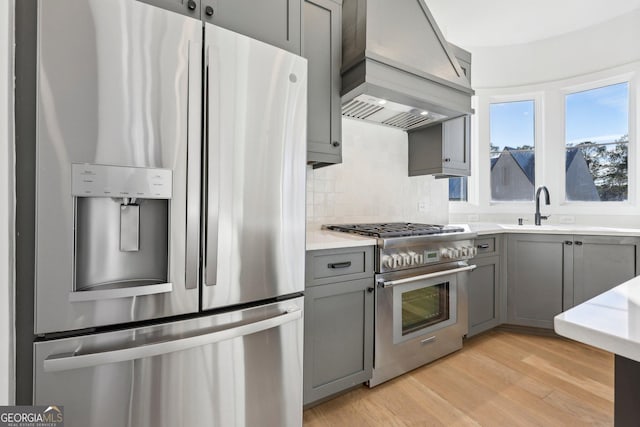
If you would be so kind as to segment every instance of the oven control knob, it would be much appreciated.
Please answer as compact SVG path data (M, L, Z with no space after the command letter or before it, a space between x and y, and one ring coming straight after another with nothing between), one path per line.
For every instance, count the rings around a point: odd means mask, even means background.
M424 255L422 254L418 254L417 257L417 263L421 265L422 264L424 264Z
M409 265L413 265L412 266L419 264L418 258L418 254L412 251L410 251L409 253L408 251L409 261Z
M464 257L469 256L469 249L468 247L464 247L460 249L461 255L462 256Z
M392 257L387 255L384 255L382 258L382 265L388 268L393 268L393 265L394 261Z
M411 264L411 257L409 254L405 253L399 253L399 257L400 256L402 261L401 265L404 266L410 266Z
M392 254L393 263L393 267L391 268L397 268L401 266L402 266L402 259L399 255L395 254L393 256Z
M475 257L476 255L477 257L477 248L475 247L471 247L471 256Z
M452 253L452 258L459 258L461 256L460 249L456 248L453 248L451 249Z

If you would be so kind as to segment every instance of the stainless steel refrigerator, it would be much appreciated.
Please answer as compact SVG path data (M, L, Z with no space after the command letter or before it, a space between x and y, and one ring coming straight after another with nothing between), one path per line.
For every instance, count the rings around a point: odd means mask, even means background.
M36 188L36 231L33 399L37 405L64 405L66 426L183 426L301 425L302 421L302 380L306 124L306 60L280 49L203 22L132 0L38 0Z

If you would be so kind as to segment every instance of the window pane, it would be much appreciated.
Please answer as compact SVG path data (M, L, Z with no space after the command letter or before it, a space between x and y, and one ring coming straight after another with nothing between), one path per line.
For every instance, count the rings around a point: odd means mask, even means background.
M533 200L535 183L535 169L534 100L513 102L497 103L490 104L490 143L491 197L493 201L528 201Z
M449 201L467 201L467 177L459 177L453 178L449 178Z
M628 199L628 109L629 103L628 82L566 95L566 120L565 124L566 144L566 160L565 164L566 180L566 199L572 201L623 201Z

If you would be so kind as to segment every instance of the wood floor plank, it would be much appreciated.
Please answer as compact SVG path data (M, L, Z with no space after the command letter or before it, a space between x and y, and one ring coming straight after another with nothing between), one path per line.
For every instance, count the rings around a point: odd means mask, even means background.
M306 427L351 426L553 426L613 425L613 356L609 353L567 340L553 337L533 336L505 331L491 331L466 341L462 350L372 389L362 387L303 412Z

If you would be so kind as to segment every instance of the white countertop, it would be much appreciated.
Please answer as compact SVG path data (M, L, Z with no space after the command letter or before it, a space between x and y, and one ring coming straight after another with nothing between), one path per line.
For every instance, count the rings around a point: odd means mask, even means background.
M573 234L594 235L617 236L640 236L640 229L590 226L570 224L553 225L545 224L540 226L530 225L504 224L482 223L472 223L468 225L471 230L481 235L505 233L522 233L545 234Z
M356 235L349 233L329 231L330 230L322 230L318 231L308 231L306 234L306 250L312 250L329 249L353 247L366 246L371 246L376 245L377 240L374 238Z
M640 277L636 277L567 311L556 316L554 320L555 331L561 335L628 358L640 362Z

